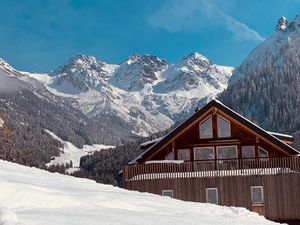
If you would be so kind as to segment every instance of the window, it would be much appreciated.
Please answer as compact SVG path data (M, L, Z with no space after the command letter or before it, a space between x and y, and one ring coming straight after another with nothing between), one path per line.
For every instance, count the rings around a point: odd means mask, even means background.
M174 160L174 152L172 151L168 153L165 158L167 160Z
M259 148L259 157L262 158L267 158L268 156L268 151L260 147Z
M173 190L163 190L162 192L162 196L165 196L173 198Z
M242 158L255 158L255 146L242 146Z
M197 147L195 148L194 149L194 160L210 160L215 158L214 155L214 147Z
M230 122L224 118L219 115L217 117L218 136L219 137L230 137L231 135Z
M262 186L252 186L251 189L251 196L252 204L262 204L264 203L263 188Z
M221 146L217 147L217 155L218 159L233 159L238 158L237 150L237 146Z
M205 120L203 121L205 122L200 123L199 128L200 135L200 139L212 138L213 137L212 122L212 117L210 116Z
M177 154L178 158L177 156L178 160L182 160L189 161L190 159L190 149L178 149Z
M218 189L216 188L206 188L206 197L207 203L216 204L218 204Z

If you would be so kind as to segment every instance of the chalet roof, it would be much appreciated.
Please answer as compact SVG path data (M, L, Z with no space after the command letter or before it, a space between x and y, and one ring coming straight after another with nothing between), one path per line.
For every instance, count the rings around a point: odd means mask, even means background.
M251 121L226 106L221 102L215 99L213 99L203 107L195 113L184 122L171 131L161 139L159 140L140 155L132 161L131 160L130 164L138 163L142 161L145 157L149 156L153 153L158 150L171 140L174 137L180 133L184 129L190 125L191 123L213 107L219 109L244 125L260 135L283 149L288 153L294 155L300 153L298 150L280 140L279 138L284 136L283 134L276 133L267 131L263 129ZM289 135L285 135L286 137L284 138L294 138Z

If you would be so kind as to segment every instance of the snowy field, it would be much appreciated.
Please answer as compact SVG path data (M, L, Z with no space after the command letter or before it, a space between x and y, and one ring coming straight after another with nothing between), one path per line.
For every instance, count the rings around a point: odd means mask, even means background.
M83 148L78 148L71 143L72 142L65 141L60 138L52 132L48 130L45 130L52 138L62 143L63 147L63 148L60 149L61 151L59 156L53 158L47 165L47 166L60 164L58 165L65 165L66 163L70 163L70 161L72 161L73 167L66 170L68 172L73 172L77 170L79 170L80 163L80 159L82 156L90 154L96 151L100 151L103 149L113 148L116 146L111 146L99 144L92 145L92 146L88 145L84 145Z
M31 168L0 160L0 225L153 225L167 224L178 225L269 225L276 223L268 221L263 217L242 208L228 207L223 207L209 204L186 202L151 194L128 191L108 185L98 184L93 181L59 174L54 174L34 168Z

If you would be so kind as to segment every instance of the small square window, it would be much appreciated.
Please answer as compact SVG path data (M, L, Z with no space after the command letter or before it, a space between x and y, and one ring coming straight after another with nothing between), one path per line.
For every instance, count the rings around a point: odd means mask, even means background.
M162 192L162 196L165 196L173 198L173 190L163 190Z
M264 198L263 187L261 186L252 186L251 189L251 196L252 204L264 204Z
M216 188L206 188L206 195L207 203L216 204L218 204L218 189Z

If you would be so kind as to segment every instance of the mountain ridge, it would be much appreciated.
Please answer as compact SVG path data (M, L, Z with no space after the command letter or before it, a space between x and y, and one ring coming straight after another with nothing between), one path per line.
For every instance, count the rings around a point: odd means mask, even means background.
M133 127L132 132L143 136L147 136L153 133L162 131L173 125L176 121L181 120L192 112L195 107L203 105L203 99L210 99L214 97L226 88L228 80L231 74L232 67L220 66L213 64L210 60L198 53L192 53L173 64L168 64L166 60L148 54L142 55L131 55L119 65L105 63L92 56L81 55L77 55L73 57L65 64L60 67L49 75L45 74L40 76L34 74L28 75L39 80L50 92L61 97L66 97L74 100L73 106L81 111L90 117L96 117L103 114L107 115L110 114L115 115L120 118ZM186 108L185 112L181 112L183 108Z

